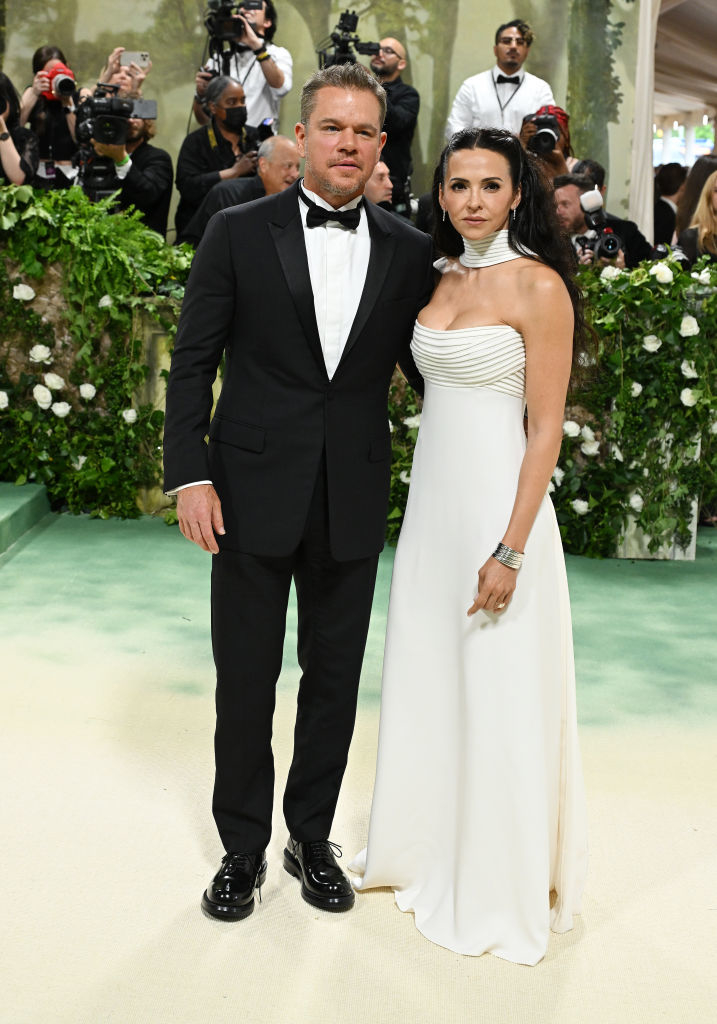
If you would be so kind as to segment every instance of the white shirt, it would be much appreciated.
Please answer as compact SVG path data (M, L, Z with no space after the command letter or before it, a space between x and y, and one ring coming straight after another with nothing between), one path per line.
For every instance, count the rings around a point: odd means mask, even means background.
M371 244L365 209L362 208L359 226L351 231L332 220L311 229L306 227L308 208L299 198L299 205L302 222L318 329L328 376L332 379L340 360L357 311L367 274ZM301 184L306 196L318 206L327 209L333 209L330 204ZM355 208L362 199L358 197L338 209L343 211Z
M547 82L521 69L516 74L505 77L517 77L521 80L518 85L496 82L498 75L505 74L497 66L465 80L456 94L446 126L446 139L459 130L470 128L503 128L518 136L524 116L534 113L543 105L556 105L551 88Z
M281 87L277 88L270 86L265 77L260 64L251 50L238 51L232 55L229 72L244 88L247 110L247 122L250 126L257 127L267 118L273 119L274 123L272 127L275 134L279 132L279 101L292 88L293 61L289 51L272 43L266 43L266 50L284 75L284 81ZM213 56L209 62L209 66L222 73L222 62L218 56Z
M305 226L308 208L299 198L299 208L303 228L319 336L329 379L333 378L357 312L367 275L371 242L365 209L362 207L359 225L355 230L349 230L333 220L312 228ZM302 179L302 187L307 197L317 205L326 209L334 209L325 200L305 187ZM202 483L209 484L211 480L202 480L182 485L166 493L171 496L187 487ZM358 197L338 209L347 210L356 207L363 197Z

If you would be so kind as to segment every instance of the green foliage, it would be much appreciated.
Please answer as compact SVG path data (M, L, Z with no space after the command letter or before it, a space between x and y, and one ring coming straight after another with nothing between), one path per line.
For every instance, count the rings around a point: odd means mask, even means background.
M172 334L191 258L191 250L171 247L142 225L138 214L111 213L111 199L92 205L80 189L40 193L24 186L0 189L0 227L5 259L0 265L0 314L5 328L0 348L0 396L3 442L0 452L0 478L23 483L29 479L46 485L52 506L102 516L137 516L137 487L158 483L163 412L138 403L135 396L148 372L143 359L139 320L148 317ZM59 309L48 289L48 275L59 270L64 303ZM23 299L12 294L19 284L40 294ZM32 306L46 309L42 317Z
M634 522L649 538L649 551L674 543L687 546L696 501L712 510L717 502L717 351L717 265L701 261L690 275L671 258L663 264L644 264L631 272L582 270L579 278L598 339L598 349L581 386L568 397L561 455L550 489L566 551L594 557L613 557L629 523ZM397 380L391 388L389 412L393 431L393 466L388 538L394 543L399 533L406 502L418 407L415 395Z

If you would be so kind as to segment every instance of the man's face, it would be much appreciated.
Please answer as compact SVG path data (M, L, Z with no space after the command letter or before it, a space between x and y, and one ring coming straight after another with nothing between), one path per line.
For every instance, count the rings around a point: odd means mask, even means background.
M128 123L127 142L134 142L140 139L144 136L145 128L144 121L140 118L129 118Z
M370 63L371 68L378 77L389 81L397 77L406 66L406 56L404 48L398 40L389 37L380 41L379 46L379 53L373 57Z
M526 59L529 51L529 46L520 31L513 26L504 30L499 37L498 42L494 47L494 55L501 70L512 75L519 71Z
M257 34L263 36L266 29L270 27L272 23L270 18L267 17L266 10L266 4L262 3L262 10L246 10L243 5L239 5L239 10L246 21L250 23Z
M365 196L373 203L390 202L392 198L392 185L389 174L389 169L387 165L380 160L376 165L372 174L366 184L364 192Z
M295 129L299 155L305 158L305 186L336 208L361 194L378 160L387 136L381 130L379 101L370 90L325 86L316 93L315 104L307 125L298 122Z
M561 226L568 234L584 234L587 230L583 211L580 205L581 191L574 185L567 185L555 190L554 196L556 205L557 216Z
M263 183L267 195L275 194L284 190L293 184L299 177L300 160L297 146L288 139L278 139L269 158L260 158L258 166L258 172Z

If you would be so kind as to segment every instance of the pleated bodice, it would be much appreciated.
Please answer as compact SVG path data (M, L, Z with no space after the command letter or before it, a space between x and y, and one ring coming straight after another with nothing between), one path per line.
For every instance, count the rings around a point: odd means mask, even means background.
M478 326L454 330L435 330L416 322L411 347L416 365L426 381L445 387L483 387L522 399L525 391L525 351L523 338L515 329L506 324Z

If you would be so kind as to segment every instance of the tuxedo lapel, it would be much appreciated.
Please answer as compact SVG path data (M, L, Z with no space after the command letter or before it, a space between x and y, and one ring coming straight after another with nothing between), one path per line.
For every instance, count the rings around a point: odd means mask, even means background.
M371 247L366 279L357 311L341 358L342 363L360 335L372 310L375 305L386 278L389 272L395 249L395 238L390 229L380 222L370 203L364 202L371 240ZM394 216L392 213L385 216Z
M268 225L297 314L307 340L324 374L326 374L325 362L319 336L302 223L299 211L297 186L292 186L277 197L276 211Z

